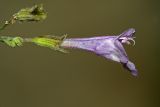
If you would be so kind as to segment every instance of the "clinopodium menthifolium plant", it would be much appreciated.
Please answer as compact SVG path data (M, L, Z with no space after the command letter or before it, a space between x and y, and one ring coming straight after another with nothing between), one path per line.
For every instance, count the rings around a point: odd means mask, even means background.
M122 44L126 43L127 44L131 44L130 41L134 42L133 43L134 46L135 44L134 38L133 36L135 32L135 29L131 28L118 35L108 36L102 36L86 38L67 38L67 36L66 35L60 36L55 36L49 35L41 36L30 38L26 38L18 36L17 37L1 36L0 37L0 42L2 42L11 47L23 46L23 43L30 42L43 47L47 47L51 49L65 53L67 53L67 51L63 48L74 48L86 50L94 53L107 59L121 63L125 69L126 68L129 72L130 71L132 75L137 76L138 72L134 65L129 59ZM4 25L0 28L0 31L4 30L7 26L13 24L17 22L37 22L46 19L47 15L47 14L44 9L42 4L38 5L36 5L30 8L26 8L22 9L12 16L9 21L5 21Z

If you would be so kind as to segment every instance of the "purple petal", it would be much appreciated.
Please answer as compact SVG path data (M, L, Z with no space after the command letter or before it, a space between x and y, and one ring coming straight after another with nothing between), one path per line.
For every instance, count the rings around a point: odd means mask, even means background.
M130 61L129 62L129 58L128 58L124 48L122 44L123 43L131 43L129 42L130 40L134 41L133 39L133 35L135 32L136 31L132 28L125 31L121 34L118 36L103 36L87 38L74 38L66 39L62 42L61 46L63 47L72 48L77 48L89 51L91 51L97 54L106 58L114 61L119 62L127 69L133 74L131 75L137 76L137 71L134 64Z

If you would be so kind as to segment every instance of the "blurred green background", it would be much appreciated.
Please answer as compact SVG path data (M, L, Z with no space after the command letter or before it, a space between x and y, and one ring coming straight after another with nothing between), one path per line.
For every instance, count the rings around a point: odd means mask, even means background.
M17 23L8 27L0 35L9 35L13 36L22 35L26 37L31 37L48 34L60 35L67 34L71 37L88 37L100 35L109 35L118 34L131 27L136 28L136 44L134 47L130 46L125 46L127 52L129 57L136 65L139 72L139 77L133 77L128 71L124 70L120 64L106 60L91 53L79 50L70 50L70 54L64 54L45 48L36 46L32 44L26 44L22 47L12 48L0 43L0 107L160 107L160 77L159 60L160 51L159 46L160 32L159 28L160 22L160 4L159 0L29 0L0 0L0 21L1 25L6 20L7 20L20 9L25 7L29 7L35 4L43 3L45 8L48 13L48 17L45 21L37 23Z

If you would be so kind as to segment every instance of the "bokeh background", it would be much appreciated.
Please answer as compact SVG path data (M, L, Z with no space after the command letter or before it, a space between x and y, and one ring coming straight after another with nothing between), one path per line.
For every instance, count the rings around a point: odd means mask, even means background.
M22 35L26 37L31 37L48 34L59 35L68 34L68 37L88 37L100 35L111 35L118 34L131 27L136 29L136 44L134 47L130 46L125 46L127 52L130 58L136 65L139 72L139 77L133 77L128 71L124 70L120 64L106 60L94 54L80 50L69 50L70 54L64 54L45 48L36 46L32 44L26 44L22 47L12 48L0 43L0 107L160 107L160 71L159 67L160 43L159 44L160 36L160 32L159 28L160 22L160 4L159 0L29 0L0 0L0 21L1 25L6 20L7 20L20 9L25 7L29 7L35 4L43 3L45 8L48 13L48 17L45 21L37 23L17 23L8 27L0 35L8 35L13 36Z

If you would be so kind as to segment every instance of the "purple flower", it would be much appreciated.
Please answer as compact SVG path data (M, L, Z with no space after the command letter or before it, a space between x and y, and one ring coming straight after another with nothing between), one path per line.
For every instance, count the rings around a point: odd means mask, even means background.
M111 60L121 63L123 66L125 68L130 71L132 75L137 76L137 71L134 64L128 58L124 48L122 44L124 43L129 44L131 44L130 41L134 41L133 42L135 45L135 41L132 39L134 38L133 35L135 33L135 29L131 28L125 31L121 34L117 36L103 36L87 38L74 38L66 39L62 42L61 46L67 48L77 48L82 49L96 53L96 54L104 57Z

